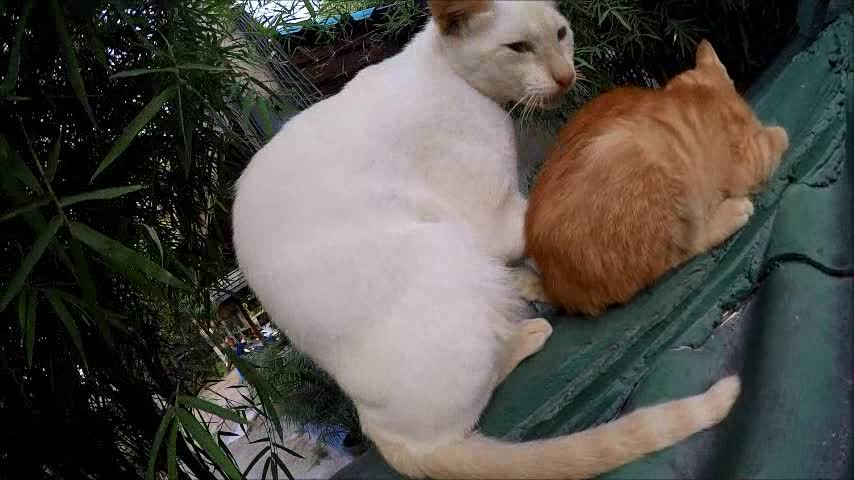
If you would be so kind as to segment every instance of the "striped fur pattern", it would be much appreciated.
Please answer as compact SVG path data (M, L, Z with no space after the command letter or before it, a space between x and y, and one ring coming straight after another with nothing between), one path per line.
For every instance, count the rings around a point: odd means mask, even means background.
M559 133L558 140L531 194L526 220L526 248L541 270L546 297L572 311L596 316L610 305L625 303L675 266L723 242L747 223L754 209L750 196L757 192L775 170L789 142L784 128L763 126L735 88L711 45L704 40L697 48L696 67L675 77L662 89L619 88L598 97L581 109Z

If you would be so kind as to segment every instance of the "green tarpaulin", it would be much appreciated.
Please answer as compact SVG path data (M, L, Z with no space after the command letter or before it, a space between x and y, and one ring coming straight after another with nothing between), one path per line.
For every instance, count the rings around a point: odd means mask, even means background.
M854 135L852 43L854 28L849 3L840 8L802 8L802 32L747 95L763 122L780 124L788 130L792 145L772 183L756 201L757 210L749 225L720 248L681 267L631 303L594 320L549 315L555 330L543 351L524 362L497 391L481 422L486 434L522 441L576 432L641 406L697 393L725 374L742 372L744 391L732 414L720 426L602 477L610 479L657 479L698 478L721 479L793 479L852 478L851 446L852 370L852 323L854 319ZM373 450L343 470L335 478L376 478L396 476Z

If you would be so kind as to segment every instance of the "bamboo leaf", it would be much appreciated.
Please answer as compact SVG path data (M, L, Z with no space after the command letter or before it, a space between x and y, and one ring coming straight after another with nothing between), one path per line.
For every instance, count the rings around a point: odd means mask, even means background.
M117 266L124 270L133 270L140 271L163 283L180 289L189 290L188 286L165 269L135 251L83 224L73 221L70 226L72 235L104 257L110 260Z
M93 306L97 305L96 296L96 289L94 281L91 275L91 271L81 245L78 239L71 237L71 256L82 292L85 303Z
M167 445L167 472L169 480L177 480L177 468L178 464L176 451L176 447L178 428L178 422L173 422L170 433Z
M267 93L269 99L273 101L285 112L295 113L297 108L293 105L285 101L279 94L264 83L264 82L253 77L248 77L248 80L252 83L256 85Z
M148 276L144 275L138 271L119 264L114 261L106 261L104 264L114 272L124 277L136 286L142 292L152 297L160 299L166 299L166 292L160 283L152 282Z
M145 480L154 480L155 476L154 477L157 455L161 444L168 428L174 417L174 408L170 408L165 413L156 432L152 445L145 476Z
M136 69L123 71L115 74L109 78L114 79L126 78L149 74L160 73L177 73L179 70L173 67L166 68L146 69Z
M277 480L279 479L278 472L278 463L274 461L273 460L273 456L271 455L269 459L272 463L271 467L272 478L273 480Z
M255 405L255 401L244 394L240 392L237 392L246 403L245 408L254 410L258 415L264 418L268 418L267 417L263 410L259 408ZM228 387L229 389L234 388L246 388L246 385L235 385Z
M36 315L38 300L38 292L34 289L28 297L26 316L25 344L24 342L28 366L32 367L32 362L34 351L34 343L35 337L34 332L36 320Z
M13 277L7 284L0 299L0 312L4 311L8 304L19 292L30 273L42 256L46 248L54 237L62 221L61 217L55 216L49 223L40 233L36 239L30 251L23 259L20 266Z
M218 67L195 63L189 63L185 64L178 65L178 69L185 70L192 70L215 71L219 72L224 71L229 71L230 69L226 67Z
M239 468L236 460L234 456L222 439L221 432L217 432L216 439L216 443L220 446L221 450L225 453L232 464Z
M27 301L29 291L27 289L23 289L18 297L18 316L19 324L23 338L23 333L26 329Z
M6 173L12 177L17 178L20 182L28 187L33 191L40 194L43 192L42 188L38 180L32 171L16 152L10 149L8 157L9 162L6 166L7 170Z
M175 93L176 87L172 86L167 88L149 102L131 122L125 129L113 145L93 175L90 181L93 181L97 176L120 156L136 136L159 112L166 101L170 100Z
M291 455L301 459L305 459L305 457L294 451L278 443L273 442L275 443L273 444L278 448L285 451L286 452Z
M52 11L55 29L59 41L62 47L63 54L65 61L65 66L69 81L78 99L84 108L93 125L97 126L96 120L89 104L87 95L75 52L72 41L67 30L62 9L56 0L50 0L50 7Z
M266 460L262 474L262 480L266 480L267 478L267 473L273 462L272 458L268 457L268 459Z
M233 350L228 349L224 352L248 382L255 387L266 414L268 416L280 438L283 438L281 419L275 406L275 400L283 401L281 394L261 375L257 371L249 362L237 356Z
M0 175L0 191L2 191L16 203L23 204L28 200L29 195L20 189L15 182L11 181L14 174L9 175ZM21 213L23 219L37 235L47 227L48 223L47 219L38 211L32 210ZM60 261L71 271L73 271L73 266L71 261L60 242L54 239L50 245L53 251ZM0 171L8 172L15 169L16 164L21 165L20 159L13 151L5 157L0 157ZM0 134L0 153L3 153L3 147L9 147L4 137ZM41 189L36 183L37 192L41 193ZM3 160L11 160L11 162L3 162Z
M57 170L62 136L61 130L60 133L49 154L47 166L45 174L48 183L52 182L53 179Z
M14 43L10 52L6 74L2 84L0 84L0 95L6 95L14 91L17 83L21 52L24 34L33 2L29 0L24 5L20 18L16 26Z
M186 130L185 120L183 110L183 104L180 86L177 91L178 121L181 133L182 141L184 147L183 158L183 163L185 175L189 175L189 172L191 159L189 147L189 141L188 134Z
M22 341L26 355L28 365L32 367L32 361L34 342L35 313L37 300L37 292L33 291L31 295L29 288L21 291L18 297L18 318L21 334Z
M80 333L76 323L59 296L54 290L46 290L45 294L54 311L65 328L79 353L84 364L87 364L85 353L83 347Z
M633 30L622 15L616 10L612 10L611 13L625 28L626 30L631 31Z
M91 316L94 320L99 331L106 342L111 346L113 345L113 337L111 327L116 329L124 333L129 333L130 329L119 320L126 318L126 317L104 308L97 305L95 298L91 301L82 299L62 291L56 291L56 294L60 296L66 303L71 305L77 309L83 316ZM82 249L76 239L72 238L72 242L78 244L77 248ZM84 296L88 295L84 288Z
M312 0L303 0L304 5L307 10L308 10L310 18L314 20L317 14L316 10L312 2Z
M11 219L19 215L36 209L49 203L51 199L47 198L41 198L21 206L15 208L0 215L0 223Z
M158 249L160 255L161 261L161 266L163 266L165 259L164 250L158 235L154 229L147 224L143 224L143 226L146 230L149 235L152 239Z
M179 404L186 407L194 408L214 414L223 419L225 419L240 423L248 424L250 422L242 416L235 412L221 406L202 399L197 397L193 397L185 395L179 395L178 400Z
M262 456L272 448L268 445L261 449L252 460L246 468L243 473L244 477L248 477L248 476L252 469Z
M273 453L272 455L278 465L284 472L288 478L290 480L295 480L294 476L292 474L285 464L277 454Z
M259 95L257 103L260 118L260 122L262 126L265 138L268 140L273 136L272 114L269 102L265 97Z
M162 53L150 42L150 41L135 28L131 28L131 30L140 42L143 47L151 52L153 58ZM134 20L128 16L121 2L114 0L110 0L109 3L122 20L122 22L128 25L134 25Z
M240 98L241 104L241 119L247 122L251 117L251 111L253 104L253 99L248 94Z
M89 50L93 55L98 63L105 68L110 68L108 62L106 54L106 47L97 34L94 24L91 23L86 25L87 39L87 45Z
M305 457L294 451L274 441L272 441L269 437L266 437L253 441L247 443L251 444L260 443L264 442L268 442L276 446L276 447L285 451L291 455L299 458L304 459Z
M141 185L130 185L132 186L118 187L113 187L105 188L64 197L59 199L60 206L64 207L85 201L98 200L104 200L116 198L141 189L145 187Z
M227 477L233 480L242 480L243 476L234 464L228 458L204 426L200 424L192 414L182 408L177 408L177 416L182 426L194 441L199 444L208 455L220 468Z

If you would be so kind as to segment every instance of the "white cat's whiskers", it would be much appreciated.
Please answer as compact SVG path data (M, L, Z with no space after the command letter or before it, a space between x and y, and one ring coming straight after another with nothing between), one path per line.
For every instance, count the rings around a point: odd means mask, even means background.
M530 104L528 100L526 100L526 101L519 119L519 122L520 126L524 126L525 117Z
M528 90L528 91L523 98L525 101L525 106L522 110L522 114L519 118L519 125L524 126L529 116L533 113L537 95L537 91Z
M533 92L529 98L526 103L526 106L523 112L520 124L524 125L532 118L535 111L537 107L539 101L543 97L537 92Z
M508 112L506 117L505 118L505 119L510 117L513 111L522 103L526 101L531 94L532 93L526 92L513 106Z

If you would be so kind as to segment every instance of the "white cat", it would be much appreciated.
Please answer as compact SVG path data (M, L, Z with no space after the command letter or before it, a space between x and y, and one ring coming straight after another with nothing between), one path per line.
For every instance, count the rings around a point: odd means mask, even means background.
M539 350L552 331L544 319L522 320L512 275L505 265L523 256L523 217L527 202L517 190L515 142L511 120L500 104L527 98L535 102L550 100L565 92L574 81L572 32L551 2L469 0L431 1L432 20L399 55L361 71L340 93L297 115L255 156L240 180L234 210L235 242L240 265L269 314L295 344L331 374L356 404L362 427L390 464L405 475L459 478L588 477L614 468L717 423L726 415L740 390L737 377L722 380L705 394L640 410L612 423L571 436L519 444L489 439L472 432L495 387L521 360Z

